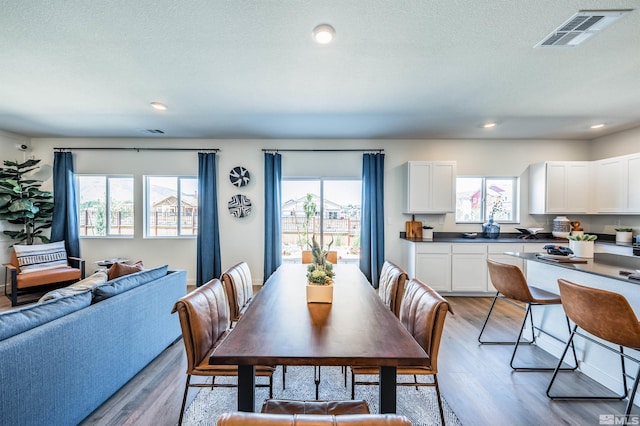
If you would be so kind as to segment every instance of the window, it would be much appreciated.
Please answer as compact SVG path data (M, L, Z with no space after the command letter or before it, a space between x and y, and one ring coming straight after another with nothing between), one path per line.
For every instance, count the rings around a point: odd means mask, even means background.
M456 223L483 223L493 214L495 221L515 223L519 222L518 201L518 177L457 177L456 182Z
M77 175L77 191L79 203L79 232L81 237L99 237L125 235L134 235L134 200L133 177L129 176L83 175Z
M197 235L198 197L197 195L198 181L196 177L160 176L146 176L145 181L145 237L193 236Z
M282 238L283 262L300 262L303 250L309 250L309 245L314 234L319 242L325 247L332 242L331 249L337 251L340 263L358 262L360 249L360 218L361 196L361 181L354 179L282 179Z

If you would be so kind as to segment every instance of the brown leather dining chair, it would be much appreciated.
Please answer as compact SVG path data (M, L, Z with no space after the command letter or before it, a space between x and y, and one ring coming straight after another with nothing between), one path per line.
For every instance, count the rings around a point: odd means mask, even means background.
M437 359L446 316L450 308L448 302L427 285L414 278L409 281L406 285L400 308L400 320L410 333L425 351L429 360L429 365L425 366L405 367L397 367L397 376L405 375L413 376L414 382L398 382L396 386L425 386L434 387L436 392L441 422L444 426L444 415L437 377L438 369ZM352 400L355 396L355 385L378 385L379 381L356 381L356 375L378 375L380 370L376 367L351 366L352 376ZM429 375L433 377L433 382L419 382L415 379L419 376Z
M389 414L371 414L337 415L297 414L275 414L253 413L233 412L235 413L225 413L218 419L217 426L244 426L248 425L255 426L363 426L411 426L411 422L404 416Z
M232 323L238 321L252 300L254 295L253 290L252 276L247 262L241 262L229 268L222 274L221 279L224 284L228 299L230 312L230 316Z
M622 400L628 397L625 413L626 417L630 414L640 378L640 372L636 373L630 394L627 385L627 374L625 368L625 359L631 360L640 366L640 360L630 356L624 352L624 347L640 351L640 323L635 313L627 300L623 295L610 291L589 287L574 283L564 279L559 279L558 283L561 297L566 314L574 322L574 327L546 391L547 395L552 399L607 399ZM592 396L551 395L551 389L558 375L560 366L570 346L576 335L613 352L620 353L623 393L617 396ZM593 336L617 346L617 350L593 338Z
M407 273L395 264L389 261L385 261L381 269L378 292L384 304L399 318L399 315L401 303L404 292L405 283L408 279Z
M179 299L173 307L172 313L178 312L187 359L187 376L180 415L179 424L182 423L189 387L237 387L237 384L215 384L215 378L219 376L238 376L238 366L224 365L209 365L210 355L220 341L224 339L229 330L229 306L222 283L219 279L214 279ZM268 384L255 384L261 387L269 387L269 397L272 398L272 377L275 368L270 366L257 366L255 372L256 376L269 377ZM192 375L199 376L209 376L213 379L210 384L205 383L190 384Z
M530 345L535 343L535 330L542 332L564 344L563 340L534 325L532 307L539 306L562 305L560 295L529 285L520 268L514 265L506 264L489 259L487 261L490 279L497 290L478 337L478 343L483 344L513 344L514 346L510 362L511 369L518 371L553 371L553 367L536 366L532 367L515 366L514 362L519 346L523 344ZM513 341L490 341L482 340L482 336L488 323L496 303L500 299L521 309L524 304L525 315L523 319L517 339ZM531 335L531 340L523 342L522 338L527 319L530 319ZM575 370L578 366L575 348L571 344L575 366L562 369ZM568 332L571 332L569 321L565 314Z
M302 253L302 260L301 260L303 264L309 264L313 262L313 258L312 253L310 250L303 250ZM327 260L329 263L336 264L338 263L338 258L337 251L329 251L327 254Z

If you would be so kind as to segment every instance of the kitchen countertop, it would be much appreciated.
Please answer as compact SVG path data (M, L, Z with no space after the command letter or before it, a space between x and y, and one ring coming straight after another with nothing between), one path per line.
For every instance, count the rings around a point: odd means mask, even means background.
M400 232L400 238L410 242L421 243L514 243L540 243L547 244L560 243L567 244L569 240L562 238L554 238L551 233L539 233L536 238L523 238L523 234L519 233L501 233L497 239L482 238L482 232L478 232L476 238L464 238L462 232L434 232L434 238L431 240L412 238L407 238L405 232ZM615 243L615 235L597 234L598 238L595 242L599 244L603 244L614 245L624 247L632 247L632 243Z
M640 285L640 280L629 279L624 275L620 275L620 271L633 272L640 269L640 258L634 257L622 256L605 253L596 253L593 259L587 259L587 263L560 263L539 258L536 253L506 252L506 254L526 260L540 263L561 268L573 270L623 281L628 283Z

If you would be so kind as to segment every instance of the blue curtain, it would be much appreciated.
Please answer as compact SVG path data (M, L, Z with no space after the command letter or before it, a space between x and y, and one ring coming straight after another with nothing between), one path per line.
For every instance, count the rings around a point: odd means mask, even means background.
M282 261L281 204L282 199L281 170L281 155L277 153L265 153L265 229L264 252L264 282L281 265Z
M198 153L198 224L197 247L197 270L196 285L201 286L212 279L221 277L221 264L218 213L216 179L217 174L216 167L216 153Z
M362 181L361 237L360 269L370 281L374 288L378 288L381 269L384 262L384 157L383 153L370 154L364 153L363 158Z
M79 234L78 214L76 200L75 183L73 167L73 158L71 152L54 152L53 177L53 189L54 203L51 232L50 238L52 242L59 241L64 241L68 256L75 257L80 257Z

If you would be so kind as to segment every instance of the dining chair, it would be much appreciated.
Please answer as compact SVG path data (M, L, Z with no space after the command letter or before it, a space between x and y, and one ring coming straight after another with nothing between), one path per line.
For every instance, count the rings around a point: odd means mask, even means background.
M313 258L312 253L310 250L303 250L302 253L302 263L305 264L309 264L313 262ZM328 251L327 256L327 260L329 263L336 264L338 263L338 258L337 251Z
M220 280L214 279L179 299L173 307L172 313L178 313L187 357L187 376L179 420L179 425L182 423L189 387L237 387L237 384L215 383L215 378L219 376L238 376L238 366L228 365L209 365L209 358L218 343L224 339L229 331L230 318L229 313L229 306L223 285ZM268 384L255 384L260 387L268 387L271 399L273 395L272 389L274 366L256 366L255 372L256 376L269 378ZM202 383L192 384L190 378L194 376L210 376L212 379L211 383Z
M564 344L563 340L534 325L532 309L533 306L549 306L562 304L560 296L554 293L529 285L520 268L514 265L506 264L488 259L487 262L490 279L497 290L478 337L479 344L495 344L499 345L514 344L510 365L513 370L520 371L553 371L553 367L536 366L530 367L515 366L514 362L518 348L522 344L533 345L536 339L535 330L542 332L560 342ZM502 300L522 309L522 304L524 304L525 315L523 319L517 339L513 341L483 341L482 337L497 300ZM531 333L531 340L523 342L522 338L527 319L530 319ZM575 370L578 365L575 349L572 344L574 366L562 369ZM568 331L572 333L568 318L565 314Z
M630 415L640 378L640 359L632 357L624 352L624 347L630 348L636 351L640 350L640 323L632 307L623 295L609 291L585 286L559 278L558 283L564 310L574 324L570 338L566 345L546 391L548 397L552 399L573 399L622 400L628 397L625 412L626 418ZM615 396L595 396L551 395L551 389L559 373L562 362L576 335L620 355L623 393ZM628 375L625 368L625 358L639 364L635 377ZM634 378L630 393L627 384L627 377ZM608 345L602 343L603 340L619 347L617 350ZM602 340L594 340L594 336ZM588 335L579 330L586 331Z
M352 426L411 426L409 419L404 416L393 414L362 414L340 415L295 414L273 414L238 412L224 413L218 418L217 426L243 426L250 425L273 426Z
M379 294L384 304L398 317L399 317L400 308L404 291L405 284L408 279L407 273L402 269L390 261L385 261L382 267L379 280L378 294Z
M263 402L261 413L276 414L315 414L334 415L357 414L370 414L369 406L365 400L339 400L341 401L299 400L268 399Z
M397 368L397 376L412 376L414 381L406 382L397 382L397 386L424 386L435 387L441 422L444 426L444 415L437 377L438 370L437 359L446 316L447 312L451 311L448 302L429 286L414 278L406 283L400 308L400 321L414 338L422 347L426 353L429 363L425 366L401 366ZM351 398L355 399L355 385L379 385L379 381L356 381L356 375L379 375L379 367L351 366L352 379ZM419 382L416 377L427 375L433 377L433 382Z
M221 280L224 284L228 300L231 322L233 327L233 322L237 322L250 303L254 296L252 278L248 264L245 262L241 262L225 270L221 276Z

